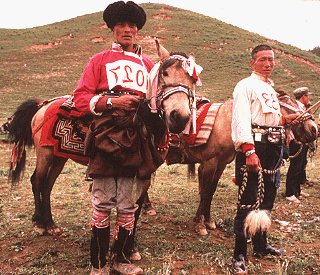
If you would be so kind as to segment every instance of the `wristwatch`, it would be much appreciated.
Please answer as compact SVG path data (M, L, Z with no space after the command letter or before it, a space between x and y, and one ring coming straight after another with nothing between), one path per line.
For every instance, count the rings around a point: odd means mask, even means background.
M253 150L249 150L245 152L245 156L248 157L254 153L255 153L255 149L251 149Z
M106 105L107 109L107 110L111 110L112 108L112 101L110 97L107 99Z

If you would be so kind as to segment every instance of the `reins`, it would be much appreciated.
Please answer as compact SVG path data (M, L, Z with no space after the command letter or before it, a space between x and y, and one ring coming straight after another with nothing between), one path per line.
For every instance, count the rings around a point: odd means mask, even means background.
M303 147L303 144L301 143L299 148L297 152L293 155L291 157L289 154L289 159L293 159L297 157L302 151Z

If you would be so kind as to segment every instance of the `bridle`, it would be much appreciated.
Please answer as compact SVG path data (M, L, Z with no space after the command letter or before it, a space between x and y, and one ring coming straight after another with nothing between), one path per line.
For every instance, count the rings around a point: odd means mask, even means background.
M175 61L179 61L180 62L186 59L184 56L178 55L174 55L166 58L161 64L159 68L158 81L158 83L162 83L162 85L158 88L156 98L156 105L158 109L162 111L163 110L162 105L163 105L163 101L170 97L172 95L176 93L182 93L186 94L189 100L189 106L191 110L192 108L193 102L195 102L195 85L191 88L188 86L182 83L165 83L165 81L163 77L163 73L164 67L168 67L172 66L175 62ZM169 64L172 63L171 65Z
M193 94L193 90L188 87L187 85L180 83L172 83L168 84L163 84L159 89L156 97L157 105L162 111L162 107L163 101L170 97L172 95L176 93L182 92L182 93L186 94L189 100L189 105L190 109L192 108L192 104L195 99Z
M303 124L306 120L310 119L314 120L313 116L309 113L308 114L307 112L303 114L293 121L296 121L294 125L292 120L291 124L290 122L286 127L288 128L289 131L292 127L299 125L297 124ZM291 98L287 95L282 95L284 96L279 96L279 102L280 106L281 106L296 113L301 113L301 110L287 103L281 101L281 99L285 99L284 98L290 99ZM297 157L301 153L303 146L303 144L301 144L297 152L293 155L289 155L289 159L292 159Z

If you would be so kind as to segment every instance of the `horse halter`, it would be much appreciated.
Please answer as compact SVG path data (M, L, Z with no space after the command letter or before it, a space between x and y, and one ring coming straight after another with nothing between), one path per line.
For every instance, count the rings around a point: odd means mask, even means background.
M165 83L164 79L163 78L163 68L168 62L172 61L172 65L173 65L175 61L184 62L188 59L181 55L172 55L174 56L170 56L163 61L159 68L159 73L158 77L159 79L159 83L163 83L159 89L158 88L156 99L156 104L158 109L162 110L162 102L173 94L181 92L187 95L187 96L189 100L189 104L190 108L192 108L192 104L195 100L195 86L194 84L192 89L186 85L182 83Z
M156 98L157 103L157 107L160 109L162 109L162 102L173 94L181 92L186 94L187 95L189 100L189 105L191 109L192 103L195 99L193 94L193 90L188 87L187 85L180 83L171 83L169 84L163 84L158 91L158 94ZM171 89L166 89L169 88Z

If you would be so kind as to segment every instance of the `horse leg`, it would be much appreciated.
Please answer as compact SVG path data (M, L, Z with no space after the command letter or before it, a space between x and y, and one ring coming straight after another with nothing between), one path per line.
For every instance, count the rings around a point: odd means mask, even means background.
M151 201L150 200L148 192L146 192L142 206L142 207L147 214L151 216L155 216L157 214L156 211L152 205Z
M46 228L47 233L51 235L59 234L61 231L56 225L53 220L51 209L51 200L50 198L52 189L57 178L60 174L63 169L67 159L62 158L54 157L52 161L52 163L47 174L46 182L47 183L42 186L41 190L42 200L42 216L44 224Z
M218 182L223 172L226 165L222 165L222 166L218 164L218 160L215 159L211 159L207 161L200 164L198 171L199 189L200 196L200 200L198 208L194 220L196 223L196 232L200 235L207 235L208 233L207 229L212 230L216 228L215 222L211 218L211 205L212 199L217 187Z
M31 177L32 190L34 197L34 202L35 208L34 213L32 217L33 227L34 227L34 231L42 235L45 233L46 229L45 223L43 219L42 204L42 190L44 185L46 184L47 172L51 164L52 158L45 147L40 147L42 148L37 148L37 154L36 167L32 176Z

